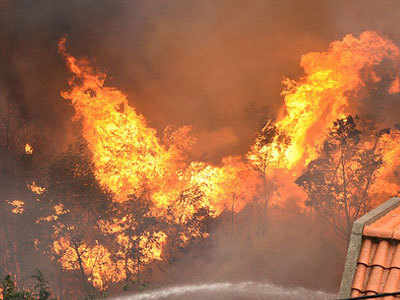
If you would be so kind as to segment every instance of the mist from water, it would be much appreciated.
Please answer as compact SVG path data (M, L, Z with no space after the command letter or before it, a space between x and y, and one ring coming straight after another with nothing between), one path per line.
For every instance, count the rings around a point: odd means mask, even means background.
M300 287L294 288L287 288L269 283L247 282L233 283L225 282L219 283L207 283L196 285L186 285L170 287L155 290L138 294L134 294L129 296L121 296L109 300L151 300L166 299L175 300L186 299L189 295L191 300L202 299L212 300L227 299L235 300L244 299L252 300L250 299L265 300L263 299L290 300L294 299L301 300L331 300L335 299L335 295L319 291L308 290Z

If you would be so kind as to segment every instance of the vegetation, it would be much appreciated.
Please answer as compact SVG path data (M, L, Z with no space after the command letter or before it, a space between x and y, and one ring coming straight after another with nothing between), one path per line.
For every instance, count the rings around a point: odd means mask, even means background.
M262 235L264 235L266 231L268 217L267 216L269 202L275 189L274 182L266 177L270 168L275 168L272 164L273 154L268 151L268 147L271 143L276 142L276 145L281 148L278 150L284 149L288 145L289 141L288 137L277 128L270 119L264 126L259 134L256 138L256 141L248 155L248 156L253 162L253 166L259 173L262 178L263 184L263 207L259 216L259 227L257 231Z
M362 215L371 209L370 189L375 180L377 173L383 162L382 153L379 143L382 136L391 132L387 129L378 131L373 128L365 126L361 128L359 119L349 116L335 122L317 158L310 162L306 169L295 182L306 191L308 198L306 205L311 207L326 220L330 222L339 236L348 240L353 222Z
M258 138L253 152L259 164L255 166L263 180L264 190L260 197L262 201L255 199L239 213L235 213L235 209L246 193L247 188L239 189L239 181L247 181L245 176L232 180L232 186L224 187L230 191L231 204L218 218L204 203L204 186L194 185L181 191L172 202L165 215L155 217L153 213L156 209L149 196L151 191L144 180L142 189L123 202L111 201L114 195L100 185L96 178L90 152L85 142L79 140L65 151L43 161L43 158L16 151L11 145L2 149L0 183L3 189L0 213L0 252L5 254L0 262L0 276L6 276L2 283L2 294L4 299L50 300L52 296L61 299L95 299L103 297L107 293L119 292L123 290L141 290L148 287L157 272L163 274L190 251L214 246L214 242L218 239L232 245L237 241L247 246L239 251L255 248L260 253L252 254L260 260L268 252L272 238L266 231L266 217L270 199L274 190L274 183L267 180L266 174L271 162L270 154L261 150L275 140L282 147L291 142L269 122ZM296 183L306 191L308 197L306 205L329 221L339 236L345 239L355 218L366 212L372 205L370 192L382 163L381 140L389 131L376 129L363 123L357 118L349 117L336 121L316 159L310 162ZM32 260L36 263L51 281L49 285L41 272L35 270L34 284L26 285L26 274L32 274ZM224 249L222 260L230 261L237 255L235 247ZM45 186L46 190L31 187L36 178L40 178L39 184ZM302 223L307 216L296 207L292 210L301 215ZM9 199L23 199L23 206L13 203ZM179 213L192 209L194 213ZM273 222L269 222L268 227L274 228ZM285 242L278 239L277 243Z
M31 276L35 281L33 288L29 290L25 290L17 287L14 280L12 279L11 275L7 275L4 279L1 284L2 288L2 294L3 300L52 300L47 281L44 278L43 274L38 270L37 270L35 275Z

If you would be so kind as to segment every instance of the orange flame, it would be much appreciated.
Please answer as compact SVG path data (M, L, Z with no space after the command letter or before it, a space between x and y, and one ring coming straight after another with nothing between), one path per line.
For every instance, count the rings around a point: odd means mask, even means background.
M27 185L30 190L34 193L38 195L39 195L43 194L46 190L46 188L38 186L35 182L34 180L32 183L33 184L29 184Z
M65 45L66 40L62 39L59 44L59 48L74 76L79 79L80 84L75 84L74 80L70 81L71 91L61 93L65 99L69 99L74 106L77 118L81 119L83 124L83 134L89 145L94 160L96 176L101 184L109 188L116 195L115 200L120 201L126 200L128 194L138 194L145 188L150 189L153 201L157 207L164 208L172 204L181 191L194 185L199 185L206 196L203 205L219 213L223 210L225 200L218 196L224 194L221 190L228 187L237 175L247 172L247 179L257 181L255 174L251 175L252 171L237 159L226 159L222 168L195 162L188 165L185 161L186 153L193 143L193 138L189 136L190 128L184 127L172 132L167 130L168 134L167 142L163 145L158 138L155 130L148 127L143 116L139 115L128 103L127 97L121 92L113 88L104 86L105 74L96 74L85 60L77 60L66 52ZM236 170L233 166L229 167L228 161L241 167ZM247 200L242 199L241 208ZM236 182L236 187L241 182Z
M71 245L70 241L64 238L61 238L53 242L53 247L55 251L59 256L59 261L66 270L76 270L80 268L79 263L78 254L81 261L83 270L86 275L93 286L101 290L107 289L107 284L120 281L123 279L123 274L116 263L115 264L111 258L111 253L106 248L99 244L90 247L85 244L81 244L79 247L75 248Z
M76 112L76 117L83 120L83 134L89 145L96 167L96 175L101 184L107 187L117 195L116 200L120 201L125 200L128 194L134 194L143 188L143 182L152 182L156 186L162 186L165 178L173 178L177 170L179 155L177 147L172 146L168 149L160 143L155 130L147 127L144 117L136 113L134 109L128 105L128 100L123 93L115 89L104 86L105 74L95 74L85 61L78 61L65 52L64 39L60 43L60 51L65 57L71 71L82 80L82 85L74 85L71 80L70 84L72 87L71 91L62 93L63 97L71 100Z
M382 80L381 76L374 68L386 60L394 61L398 66L400 55L399 49L391 42L381 37L376 32L363 32L359 39L351 35L346 35L343 40L331 43L328 52L314 52L304 55L301 60L301 65L305 72L305 76L299 81L287 79L283 81L284 89L282 93L285 103L275 126L290 139L290 144L282 149L277 136L273 142L262 149L251 149L256 152L261 151L273 153L270 164L273 168L283 168L291 170L304 167L308 162L315 158L319 146L334 121L352 112L349 106L350 97L355 98L371 80L375 82ZM395 92L398 88L399 78L395 76L388 92ZM254 161L254 156L250 152L249 159Z
M33 154L33 147L29 144L25 144L25 153L30 155Z
M278 181L280 186L278 194L288 194L286 188L282 188L289 181L293 182L307 164L315 158L334 120L355 112L350 102L363 97L368 86L382 81L384 76L391 79L387 92L392 93L399 92L399 78L397 73L389 68L381 70L376 67L388 61L394 65L394 70L400 70L400 51L392 42L380 36L376 33L367 31L361 34L359 38L347 34L342 40L331 43L328 51L308 53L302 57L301 64L305 73L304 77L297 81L289 79L283 81L284 88L282 92L284 103L275 125L276 134L270 143L255 143L252 147L247 156L251 163L258 168L263 164L267 176ZM283 182L276 178L283 174L287 174ZM276 198L273 202L282 202L285 197ZM293 184L291 195L297 189Z
M125 202L130 194L140 195L144 191L150 194L150 198L154 205L153 215L158 216L172 206L176 222L183 222L202 208L207 208L215 217L227 208L237 212L241 210L256 197L260 197L261 185L274 180L277 192L269 196L274 203L279 203L290 197L305 200L305 194L294 184L294 180L309 162L316 157L326 135L335 120L355 111L350 102L359 99L366 93L368 85L383 81L382 70L376 67L389 60L394 66L394 70L400 70L400 51L393 43L373 32L364 32L359 38L349 35L332 43L326 52L315 52L304 55L300 61L306 75L299 80L284 79L282 95L284 103L276 122L265 127L262 134L271 134L267 143L264 137L259 137L246 156L248 163L240 157L226 157L218 167L202 162L189 162L187 153L194 141L190 134L190 127L184 127L174 131L169 128L165 130L165 139L161 141L156 131L148 126L144 117L128 104L127 96L117 89L105 86L106 74L96 73L86 60L79 60L67 53L64 38L59 43L59 51L64 57L73 77L69 82L70 90L61 93L62 97L70 101L74 107L77 118L83 123L83 135L93 156L96 179L115 194L114 201ZM100 253L107 270L97 270L91 281L102 289L108 280L114 280L106 274L117 273L116 281L125 278L122 261L113 266L105 248L99 245L93 247L84 246L87 256L84 268L90 269L90 261ZM381 181L388 182L395 159L400 152L399 140L394 136L387 136L385 142L393 146L391 151L386 152L384 159L388 170L381 172ZM68 240L59 240L54 246L62 255L61 262L68 268L76 268L69 262L77 262ZM148 261L162 258L162 245L167 239L164 232L158 232L158 242L151 245L147 254ZM384 70L389 73L388 93L399 93L400 81L396 71ZM122 231L119 224L125 220L116 220L115 224L101 224L105 231L116 233ZM126 237L121 233L118 237L118 243L123 246L127 243ZM180 237L183 243L189 238L183 232ZM135 262L129 262L133 274ZM145 234L141 239L141 243L147 243ZM180 197L187 200L178 201Z
M19 200L14 200L12 201L8 201L8 203L12 206L13 206L12 212L15 214L22 214L24 211L24 207L25 203L23 201Z

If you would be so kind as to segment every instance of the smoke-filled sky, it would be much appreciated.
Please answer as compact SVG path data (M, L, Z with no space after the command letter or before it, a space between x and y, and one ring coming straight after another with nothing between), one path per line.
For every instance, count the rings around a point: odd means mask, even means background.
M65 1L43 0L0 0L0 102L16 102L18 111L32 129L48 144L63 145L70 138L73 109L58 93L65 88L69 76L62 58L57 52L57 40L66 35L68 39L67 47L74 56L90 58L91 63L109 75L108 84L120 88L128 95L130 104L146 117L152 127L161 129L168 125L191 125L200 142L195 147L194 154L198 159L215 160L225 155L245 153L265 118L274 117L282 103L280 95L281 81L284 77L298 78L302 73L299 64L301 55L311 51L324 51L331 41L342 38L347 33L358 34L365 30L376 30L400 46L400 1L359 0L355 1L241 0L196 1L178 0L113 0L73 0Z

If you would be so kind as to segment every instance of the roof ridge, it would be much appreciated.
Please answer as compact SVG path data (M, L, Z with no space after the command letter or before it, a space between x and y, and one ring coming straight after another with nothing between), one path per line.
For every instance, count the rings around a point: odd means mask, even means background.
M365 293L368 292L378 293L386 289L388 281L393 282L392 277L400 273L400 264L397 264L400 260L400 198L394 197L369 212L354 222L350 238L345 266L339 293L339 298L344 298L349 297L357 291ZM371 228L374 234L370 235L366 234ZM393 273L389 280L388 273ZM375 223L379 224L374 226L370 225ZM369 229L364 232L367 225ZM389 221L384 220L386 216ZM399 210L394 212L395 208ZM392 266L393 262L396 266ZM396 259L394 260L396 254Z

